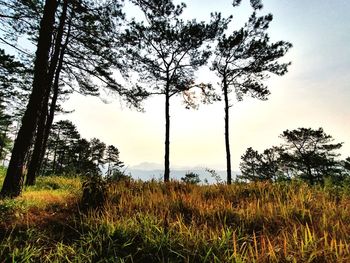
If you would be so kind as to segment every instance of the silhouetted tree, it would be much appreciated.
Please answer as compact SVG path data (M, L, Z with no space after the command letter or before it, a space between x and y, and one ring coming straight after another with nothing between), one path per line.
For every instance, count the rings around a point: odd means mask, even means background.
M120 46L118 43L118 33L119 22L123 17L119 1L112 0L106 1L100 1L98 4L94 1L86 0L78 2L67 1L63 1L61 14L55 40L54 51L51 61L52 75L52 82L51 87L52 93L49 110L47 111L47 105L43 105L43 112L48 111L47 117L43 115L39 123L37 133L37 139L28 173L28 178L35 178L35 175L40 166L45 149L49 133L53 120L58 97L60 93L59 86L60 81L73 90L79 89L79 93L98 96L100 88L105 87L116 92L132 105L136 106L138 102L132 91L127 90L120 85L113 76L112 69L116 69L126 77L127 70L118 52ZM46 103L49 99L49 92L46 95ZM27 183L33 185L33 179Z
M109 145L107 148L106 153L105 164L106 162L108 166L107 169L107 175L109 178L113 174L115 170L123 167L124 165L122 161L120 161L119 152L118 148L112 145Z
M17 196L21 193L23 182L23 167L25 158L31 145L34 134L37 124L38 116L40 116L41 105L43 102L43 96L49 83L48 82L47 73L49 65L49 56L54 26L55 14L57 7L56 1L50 0L46 0L42 18L41 20L37 46L36 57L34 65L34 73L32 90L26 110L22 119L22 124L18 132L14 145L11 158L1 192L2 196L12 197Z
M259 170L261 166L261 160L262 158L260 154L252 148L250 146L246 151L241 157L242 162L241 160L240 167L241 174L238 178L251 181L264 180L266 179L260 176Z
M334 152L342 147L342 143L331 143L335 140L331 136L325 133L322 128L315 130L308 128L299 128L294 130L287 130L282 133L281 137L285 142L283 146L284 150L282 157L285 164L296 172L297 176L311 184L319 183L323 183L323 179L328 175L339 172L338 167L338 163L335 158L340 155Z
M3 106L6 113L14 118L18 115L20 115L20 110L22 107L23 101L27 100L27 88L26 90L27 81L26 77L28 72L24 64L23 64L14 58L16 57L6 54L4 50L0 48L0 104Z
M250 2L255 10L244 27L239 30L234 31L228 36L225 34L219 37L217 46L215 52L215 59L212 65L212 70L215 71L221 80L221 85L225 106L225 141L227 165L227 183L231 184L232 179L231 170L231 158L229 136L229 109L231 106L229 98L229 94L234 91L239 102L246 94L258 99L265 100L270 93L267 87L263 84L263 80L267 78L270 72L277 75L283 75L287 72L287 68L290 63L280 63L276 61L285 55L288 50L292 45L288 42L280 41L271 44L267 32L269 24L272 20L272 14L259 17L257 15L256 10L262 8L261 1L253 1ZM238 4L242 1L234 1L234 5Z
M242 174L238 178L251 181L267 181L265 180L274 181L283 176L281 161L280 157L282 153L282 149L279 147L274 146L274 147L264 150L261 154L250 147L246 150L245 154L241 156L240 170Z
M201 182L201 181L198 174L197 174L193 172L187 172L184 177L181 178L181 179L184 183L193 184L197 184Z
M261 175L268 180L276 180L280 178L285 178L286 176L284 175L283 166L281 163L281 154L283 153L283 149L279 147L275 146L272 147L264 150L262 154L261 155L261 166L259 170Z
M92 138L90 141L90 148L91 156L90 154L91 161L97 165L97 166L103 164L104 164L104 154L106 149L106 145L98 139L96 138Z
M74 166L76 174L98 174L99 170L96 164L95 164L91 161L91 157L90 142L83 138L79 140L78 141L75 147L75 152L76 158Z
M114 170L118 167L122 167L123 163L119 159L119 150L114 146L109 146L106 152L106 144L96 138L94 138L89 141L81 137L75 125L70 121L66 120L62 120L53 124L48 141L48 145L44 161L44 174L62 174L66 173L89 174L101 174L100 168L105 162L109 163L110 171Z
M113 77L112 67L118 69L124 76L127 69L121 61L123 61L116 51L120 46L117 42L117 35L119 22L123 15L121 11L121 5L118 0L102 1L97 2L93 0L75 1L26 1L10 0L0 1L2 5L0 11L1 17L8 22L2 21L10 35L29 37L29 40L39 47L40 36L39 31L40 27L38 21L43 21L41 17L48 3L55 7L54 18L47 26L51 26L49 46L50 55L47 59L47 70L45 75L41 74L46 82L41 82L42 92L36 95L38 110L32 111L38 113L32 118L36 132L36 142L28 173L28 184L33 184L35 180L35 175L40 166L56 108L57 99L59 92L60 82L82 93L97 95L99 87L106 87L115 91L131 104L135 105L139 102L132 91L124 89ZM21 155L28 155L28 147L22 147ZM15 162L17 167L22 167L24 158ZM15 175L20 179L23 175ZM20 131L17 136L23 136ZM32 137L27 142L31 143ZM34 130L28 133L33 134Z
M76 145L80 139L80 135L75 125L70 121L65 120L57 122L57 125L60 132L57 140L56 155L56 163L54 168L54 172L59 174L70 171L74 171L73 165L76 158Z
M350 172L350 157L348 157L344 160L343 165L344 169L346 169L349 174Z
M174 5L171 0L153 0L149 1L139 0L133 0L132 2L139 6L145 16L145 22L139 22L133 21L130 25L130 29L126 31L124 39L128 47L127 53L133 61L133 67L139 74L140 79L137 86L141 94L149 95L156 94L163 95L165 99L165 146L164 169L164 181L169 181L170 171L170 98L178 94L182 94L188 106L193 106L193 100L189 91L193 88L198 87L204 93L209 92L211 87L202 83L195 84L194 73L198 68L206 63L211 53L209 47L204 45L209 41L213 40L226 24L218 14L212 15L212 21L208 24L193 20L185 22L180 17L186 4Z
M4 159L8 152L12 146L11 144L13 135L13 126L16 121L18 121L18 117L22 115L22 104L27 98L27 90L24 89L26 82L27 71L24 65L12 56L6 54L4 50L0 48L0 160Z

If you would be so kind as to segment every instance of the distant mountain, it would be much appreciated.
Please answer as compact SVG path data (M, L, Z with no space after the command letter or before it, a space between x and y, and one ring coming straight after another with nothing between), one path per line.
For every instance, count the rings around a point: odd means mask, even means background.
M158 169L150 169L153 167L157 167L160 165L153 163L142 163L142 164L135 166L130 167L126 169L126 173L131 175L135 179L147 180L156 179L163 180L164 171L162 168ZM189 166L188 168L184 167L178 168L170 168L170 178L173 179L179 180L184 177L186 173L191 172L198 174L202 182L206 180L210 183L214 183L215 181L207 171L202 167L193 167L192 170ZM220 170L216 170L217 173L221 178L224 182L226 179L226 171ZM235 175L239 173L238 171L232 171L233 175L233 178L235 178Z
M159 170L163 169L163 165L158 163L147 162L143 162L137 165L131 166L130 169L137 170L142 170L146 171Z

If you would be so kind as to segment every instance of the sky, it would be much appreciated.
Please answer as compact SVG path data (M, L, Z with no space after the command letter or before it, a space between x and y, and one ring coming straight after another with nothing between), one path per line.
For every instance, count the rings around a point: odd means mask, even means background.
M272 13L274 18L269 29L269 34L272 41L284 40L292 43L293 47L281 61L293 62L285 76L272 76L266 83L272 93L267 101L246 98L241 102L236 102L231 95L232 107L230 111L230 133L232 164L233 170L239 170L240 157L249 146L261 151L272 146L281 144L280 134L287 129L295 129L300 127L323 128L326 133L332 135L336 142L345 142L341 150L342 158L350 156L350 32L350 0L307 0L265 0L263 9L260 14ZM72 114L57 117L61 119L70 119L76 124L79 131L85 138L97 137L106 143L117 146L121 154L121 159L129 167L161 166L164 158L164 96L159 96L148 100L143 104L145 112L139 112L128 108L119 100L107 96L107 103L98 98L75 95L64 105L67 110L75 109ZM170 162L173 169L184 167L206 167L221 170L225 170L224 121L224 106L222 101L211 105L200 105L199 110L187 110L179 98L172 98L170 112L171 117L170 144ZM189 19L208 20L210 12L222 12L224 16L233 15L233 24L231 30L242 26L252 12L248 0L243 0L241 7L233 8L230 0L187 0L183 17ZM209 81L215 85L218 81L217 76L204 67L197 73L198 81ZM133 8L127 6L126 12L137 15Z

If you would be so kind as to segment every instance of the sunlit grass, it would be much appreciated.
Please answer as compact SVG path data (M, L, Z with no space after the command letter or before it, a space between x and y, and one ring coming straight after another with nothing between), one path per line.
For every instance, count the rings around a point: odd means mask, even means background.
M350 262L350 197L347 191L331 188L311 187L299 182L276 184L265 183L222 185L188 185L177 182L161 183L155 181L147 182L124 181L110 184L107 193L107 202L104 209L81 214L77 206L80 196L81 181L77 178L55 177L39 177L37 186L26 188L22 196L12 200L3 200L0 207L9 206L7 213L12 219L12 224L8 223L3 227L6 232L0 245L0 260L22 262L27 260L47 262Z

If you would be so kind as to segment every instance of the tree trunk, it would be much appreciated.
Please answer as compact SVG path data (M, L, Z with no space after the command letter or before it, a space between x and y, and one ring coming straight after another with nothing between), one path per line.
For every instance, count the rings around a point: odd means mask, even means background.
M59 61L56 72L53 87L53 95L51 101L48 118L46 124L44 138L44 139L43 143L42 160L45 153L47 145L47 143L50 133L54 118L59 92L59 81L60 73L63 67L63 63L65 51L67 47L69 38L70 36L70 30L71 22L70 20L66 39L64 44L61 50ZM56 148L57 144L56 143L55 150L55 157L56 155ZM53 163L55 164L56 159Z
M307 176L310 183L312 186L314 183L314 179L312 174L311 167L310 165L307 165Z
M46 151L46 157L43 158L43 163L40 168L40 175L44 175L46 173L47 169L49 156L50 152L48 151Z
M50 111L49 115L51 115L52 103L55 110L57 100L58 90L58 83L60 72L62 68L62 64L61 60L63 60L64 52L65 47L62 44L64 29L65 24L67 15L68 1L65 0L63 4L62 12L61 16L55 44L55 50L51 60L49 71L49 84L50 88L47 89L41 111L42 113L38 123L36 138L35 144L32 157L29 165L28 172L26 179L26 185L34 185L35 183L36 176L39 171L44 157L46 146L48 136L46 136L46 130L50 131L52 120L47 113L51 89L52 86L54 90L53 98L51 102ZM52 84L53 80L56 83Z
M26 176L26 179L25 184L28 186L33 185L35 184L36 174L40 167L39 168L41 162L40 159L42 152L45 125L47 118L47 100L45 99L42 110L41 116L38 123L36 137L32 156L29 163L28 168L28 172Z
M46 0L44 10L43 17L41 21L34 68L34 74L32 92L30 96L27 108L22 119L22 124L15 141L10 162L8 168L1 192L1 196L11 197L15 197L21 194L23 183L23 172L24 160L31 145L36 128L38 119L43 101L45 92L48 87L48 73L49 55L51 44L56 8L57 10L57 5L56 1L50 0Z
M110 161L108 164L107 173L107 177L110 177Z
M231 166L231 156L230 152L229 133L229 111L230 105L229 107L228 92L228 86L226 82L226 78L224 78L223 88L225 105L225 141L226 153L227 173L227 184L231 185L230 184L232 183Z
M167 182L169 181L170 177L170 160L169 162L170 156L170 152L169 154L170 148L170 125L169 102L170 98L169 91L170 88L168 84L167 83L165 98L165 123L166 121L165 128L165 149L164 168L164 181Z
M58 143L60 132L60 130L58 130L58 133L56 142L54 146L53 158L52 167L52 173L54 174L56 173L56 169L57 163L56 165L57 159L57 151Z

